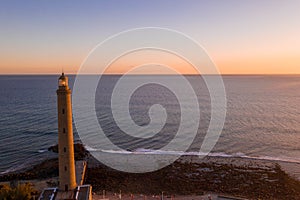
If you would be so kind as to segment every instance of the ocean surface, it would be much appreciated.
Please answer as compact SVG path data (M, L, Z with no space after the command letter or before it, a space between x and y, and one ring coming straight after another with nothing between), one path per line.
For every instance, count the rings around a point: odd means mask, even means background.
M264 160L271 160L282 161L299 164L300 160L300 76L256 76L223 76L227 101L227 114L225 124L221 135L210 156L252 158L258 158ZM57 156L56 154L46 151L49 146L57 144L57 120L56 93L58 76L6 76L2 75L0 81L0 174L25 168L43 160ZM126 134L117 125L113 118L111 110L111 95L115 85L121 76L103 76L98 85L95 100L95 106L99 124L111 142L124 150L120 152L103 148L102 150L109 153L122 153L138 152L143 153L176 154L176 151L163 152L159 150L175 137L181 118L179 101L170 89L156 84L150 84L139 87L133 94L129 104L131 118L137 125L142 126L149 124L150 120L148 112L152 104L159 104L165 108L167 115L166 122L162 130L152 137L139 139ZM197 155L208 127L211 115L210 110L211 106L210 95L204 82L200 76L185 76L191 84L197 96L201 116L196 137L185 155ZM177 83L173 76L153 76L153 80L163 78L170 84L177 87ZM71 89L76 76L69 76ZM80 139L74 126L75 141ZM89 129L93 128L87 119L85 126ZM133 76L134 79L143 79L145 76ZM186 125L185 130L188 135L190 126ZM191 113L196 108L191 108ZM193 122L192 116L189 120ZM187 97L185 101L190 101Z

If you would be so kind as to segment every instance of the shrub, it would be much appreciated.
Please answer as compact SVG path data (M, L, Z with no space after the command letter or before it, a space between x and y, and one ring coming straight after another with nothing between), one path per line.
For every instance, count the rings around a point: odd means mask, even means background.
M0 186L0 200L28 200L32 199L32 194L36 192L35 191L30 183L27 183L23 184L19 184L15 187L7 186L9 185L4 185Z

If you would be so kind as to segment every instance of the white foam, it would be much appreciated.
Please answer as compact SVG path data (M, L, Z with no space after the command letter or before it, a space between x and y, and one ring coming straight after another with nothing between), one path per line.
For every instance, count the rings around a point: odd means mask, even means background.
M215 152L207 154L203 152L191 152L173 151L157 150L140 148L133 151L121 150L111 150L97 149L89 147L86 147L88 151L97 151L106 153L117 154L131 154L152 155L171 155L192 156L206 156L213 157L234 158L239 158L254 159L259 160L274 161L278 161L296 163L300 163L300 159L288 157L282 157L262 156L249 156L241 152L233 153L234 154L229 154L222 152Z
M37 151L39 152L37 153L43 153L47 151L48 150L41 149Z

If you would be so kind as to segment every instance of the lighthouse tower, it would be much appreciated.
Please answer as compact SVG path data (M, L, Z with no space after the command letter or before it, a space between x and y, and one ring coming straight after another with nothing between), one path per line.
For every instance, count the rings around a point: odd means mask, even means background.
M86 170L87 162L81 161L76 162L76 167L78 178L76 181L76 176L74 154L73 133L72 124L72 114L71 95L71 91L68 86L68 78L62 73L58 80L57 100L58 122L58 142L59 164L59 188L45 188L40 195L38 199L41 200L65 200L69 199L76 200L92 200L92 186L90 185L83 184Z
M71 95L71 91L68 86L68 79L63 72L59 79L58 83L59 87L57 91L57 97L58 119L58 141L59 163L59 189L64 191L68 191L73 190L77 187L76 183L74 157L73 133L72 124L72 116Z

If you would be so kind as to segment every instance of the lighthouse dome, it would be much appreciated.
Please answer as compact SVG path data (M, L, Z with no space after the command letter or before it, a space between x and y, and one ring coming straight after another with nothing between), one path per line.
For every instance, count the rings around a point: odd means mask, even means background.
M64 75L64 73L62 73L62 74L59 78L59 84L58 82L59 86L65 87L68 86L68 77Z

